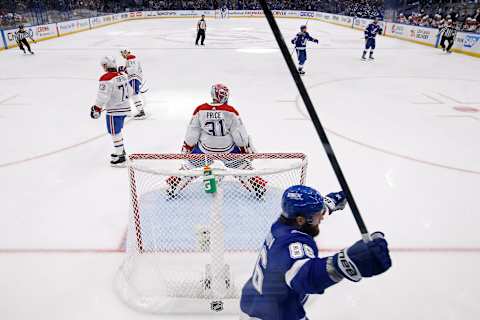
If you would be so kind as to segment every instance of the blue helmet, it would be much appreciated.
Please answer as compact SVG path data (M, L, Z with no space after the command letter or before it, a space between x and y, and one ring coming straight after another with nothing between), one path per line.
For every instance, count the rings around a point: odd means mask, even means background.
M307 219L311 219L313 215L325 209L324 199L320 193L313 188L301 185L295 185L286 189L282 197L282 209L283 211L282 216L289 219L299 216L303 216Z

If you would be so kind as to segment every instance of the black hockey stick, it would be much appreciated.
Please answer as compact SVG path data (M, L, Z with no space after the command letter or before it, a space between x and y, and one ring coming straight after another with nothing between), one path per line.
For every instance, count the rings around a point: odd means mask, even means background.
M261 6L270 26L290 72L294 80L316 130L340 185L343 191L345 192L347 200L364 241L370 241L370 237L368 231L345 178L327 136L314 107L307 90L299 74L296 69L295 65L283 38L283 37L274 17L265 0L259 0Z

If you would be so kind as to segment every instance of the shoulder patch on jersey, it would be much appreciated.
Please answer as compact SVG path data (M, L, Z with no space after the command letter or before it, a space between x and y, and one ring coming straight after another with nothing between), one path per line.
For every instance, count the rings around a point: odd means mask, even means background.
M117 73L119 72L108 72L106 73L100 77L99 81L108 81L121 74Z

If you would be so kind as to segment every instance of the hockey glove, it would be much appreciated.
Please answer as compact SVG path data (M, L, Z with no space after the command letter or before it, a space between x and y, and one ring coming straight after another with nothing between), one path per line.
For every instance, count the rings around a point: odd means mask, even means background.
M91 110L90 115L92 119L98 119L100 117L102 110L100 107L94 105L94 106L91 107Z
M119 66L118 68L118 72L126 72L126 70L125 66Z
M314 39L313 42L317 44L319 43L319 40L318 39Z
M342 191L338 192L330 193L328 195L324 197L324 201L326 204L329 210L329 214L333 213L333 212L338 210L342 210L345 208L347 201L345 193Z
M380 232L376 232L371 235L372 239L373 240L366 243L362 240L358 241L352 246L341 251L333 256L332 264L336 271L349 280L356 282L360 281L364 277L370 277L378 275L388 270L392 265L387 242L384 238L384 234Z
M181 152L184 154L191 154L193 150L194 146L189 146L185 141L184 144L183 144Z

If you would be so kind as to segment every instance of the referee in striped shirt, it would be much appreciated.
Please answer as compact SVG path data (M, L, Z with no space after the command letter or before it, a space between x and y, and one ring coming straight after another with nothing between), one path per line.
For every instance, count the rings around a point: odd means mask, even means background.
M447 53L451 53L451 48L453 47L457 30L456 29L453 25L453 23L451 19L449 19L446 26L445 26L440 29L440 33L442 36L440 44L443 50L447 52ZM447 41L448 41L448 45L446 48L445 43Z
M205 37L206 33L206 26L205 15L202 15L200 20L198 21L197 26L197 35L195 45L199 46L198 45L199 40L201 39L201 45L204 46Z

